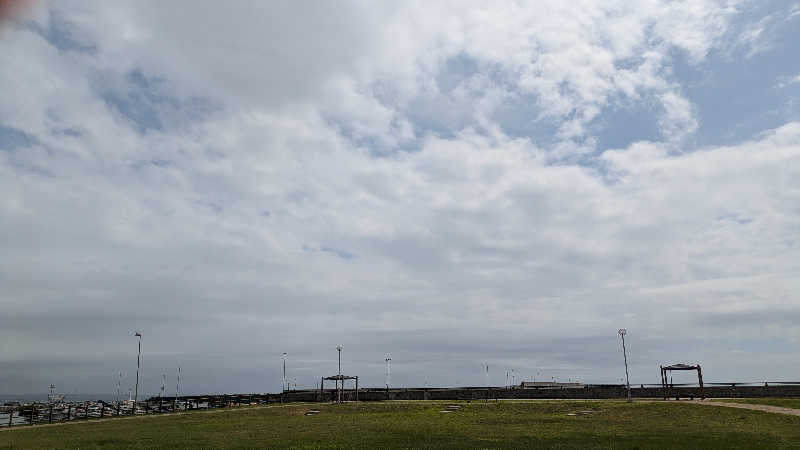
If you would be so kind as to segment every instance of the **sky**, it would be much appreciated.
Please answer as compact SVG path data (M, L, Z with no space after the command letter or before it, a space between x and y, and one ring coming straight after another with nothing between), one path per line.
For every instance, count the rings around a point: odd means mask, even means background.
M391 386L480 386L503 385L513 368L515 382L525 379L618 383L625 376L619 328L625 328L631 383L658 383L660 364L701 363L706 381L800 381L800 57L800 4L796 1L669 1L403 1L30 1L14 12L2 4L0 28L0 394L45 392L52 382L63 393L113 393L121 370L123 392L135 384L138 330L143 335L140 393L156 393L166 373L169 394L181 365L183 393L277 392L282 384L282 353L287 352L287 375L301 387L315 387L320 377L337 374L337 345L342 345L342 370L368 387L385 385L385 358L392 357Z

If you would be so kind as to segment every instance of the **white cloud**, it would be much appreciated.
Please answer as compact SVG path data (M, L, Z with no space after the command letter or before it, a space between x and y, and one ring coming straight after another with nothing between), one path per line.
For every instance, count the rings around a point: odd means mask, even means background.
M15 87L0 104L0 123L35 137L24 150L0 151L1 302L10 313L0 327L0 339L16 344L2 357L14 361L54 359L60 353L86 357L92 367L120 364L129 344L122 336L136 326L146 333L152 366L192 360L200 389L214 389L213 379L246 379L244 390L264 390L262 373L273 366L251 355L288 351L303 363L301 384L313 382L332 356L317 346L341 340L354 354L352 364L368 378L376 356L390 351L410 368L397 379L419 384L410 367L425 367L441 383L477 349L495 365L545 367L560 373L614 380L615 368L594 355L617 351L614 330L624 325L652 344L633 363L643 374L677 350L667 332L700 335L709 345L690 345L690 356L726 366L703 320L716 320L721 313L760 314L773 340L800 338L790 324L764 315L796 304L798 198L800 124L793 121L750 142L680 154L680 140L698 127L697 113L667 70L670 52L679 49L699 65L725 30L732 7L708 2L656 3L542 3L532 10L512 4L499 8L465 4L319 5L312 11L299 2L220 8L217 3L52 3L99 47L96 55L58 50L32 30L15 30L0 45L0 84ZM615 96L659 104L664 142L643 142L598 156L599 168L562 163L591 149L588 125ZM544 117L556 122L553 144L509 136L493 112L503 103L529 99L536 104L531 120ZM102 94L144 104L166 125L139 130L133 117ZM763 336L751 326L733 325L714 332L733 338ZM415 118L433 120L451 104L456 110L429 133ZM222 358L234 376L214 373L206 359ZM460 57L477 68L448 74L448 64ZM133 69L156 85L143 89L129 79ZM30 377L7 378L3 386L30 386ZM213 106L206 108L191 103L198 96Z
M780 77L778 82L776 85L777 88L781 89L794 84L800 83L800 74L794 76L784 77Z
M761 18L758 22L749 24L741 33L739 37L739 45L743 46L747 48L747 57L751 57L757 54L762 53L770 49L772 44L769 30L774 27L773 23L775 19L774 13Z
M532 9L511 3L498 9L481 3L366 5L354 1L309 8L298 2L220 8L216 2L192 2L191 8L179 3L147 2L105 4L54 3L65 15L91 31L102 47L107 63L123 70L142 66L174 83L171 87L233 99L252 107L275 108L313 106L327 115L339 116L361 127L360 134L370 134L393 143L409 138L403 127L398 128L413 101L421 95L446 100L449 96L437 88L435 80L450 59L463 56L474 60L483 72L494 72L509 96L534 96L538 117L565 123L561 130L562 139L586 138L586 124L596 118L613 95L634 96L653 95L654 99L672 98L677 93L663 73L672 48L684 51L696 62L701 61L723 34L734 7L724 2L669 2L648 1L637 3L545 2ZM496 108L500 97L471 92L471 102L484 105L477 110L468 103L460 104L478 123ZM373 95L376 87L394 92L390 101Z
M800 15L800 3L796 3L791 6L791 7L788 15L786 16L785 21L787 22L792 20L799 15Z

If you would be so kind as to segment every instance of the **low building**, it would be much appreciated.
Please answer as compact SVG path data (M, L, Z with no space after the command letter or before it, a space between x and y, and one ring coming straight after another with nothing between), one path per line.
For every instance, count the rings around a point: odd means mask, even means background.
M584 384L576 382L538 382L524 381L520 383L520 388L525 389L567 389L584 388Z

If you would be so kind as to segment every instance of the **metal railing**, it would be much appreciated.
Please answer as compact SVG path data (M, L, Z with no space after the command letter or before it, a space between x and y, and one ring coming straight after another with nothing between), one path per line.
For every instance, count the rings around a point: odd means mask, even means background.
M220 395L181 398L157 399L150 399L138 402L134 411L132 402L71 402L53 403L37 402L22 404L0 406L0 428L48 424L82 420L96 420L138 415L146 415L172 413L194 410L210 409L242 406L256 404L275 403L277 400L269 396L255 395L242 395L236 396Z

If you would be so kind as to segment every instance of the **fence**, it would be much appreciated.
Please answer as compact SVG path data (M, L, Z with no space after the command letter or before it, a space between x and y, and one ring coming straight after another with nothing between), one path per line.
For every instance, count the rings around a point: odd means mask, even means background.
M0 407L0 427L6 427L109 418L121 416L157 414L201 409L220 408L288 402L321 402L332 401L336 390L296 390L278 394L232 394L150 398L137 403L135 410L131 402L108 403L102 402L39 403ZM605 399L624 398L627 394L625 385L587 385L579 387L543 388L493 387L435 388L365 388L359 389L358 398L363 401L403 400L473 400L496 399ZM800 397L800 382L727 382L723 383L704 383L703 395L707 398L786 397ZM661 398L664 393L661 385L631 384L631 395L636 398ZM700 397L697 385L681 384L669 384L667 396L681 398ZM347 390L344 397L348 401L355 400L354 391Z
M200 409L222 408L254 404L276 403L282 400L280 394L239 394L237 395L222 395L151 398L143 401L137 402L134 409L133 402L74 402L52 403L33 403L21 405L12 405L0 406L0 427L26 426L82 420L104 419L123 416L161 414Z

